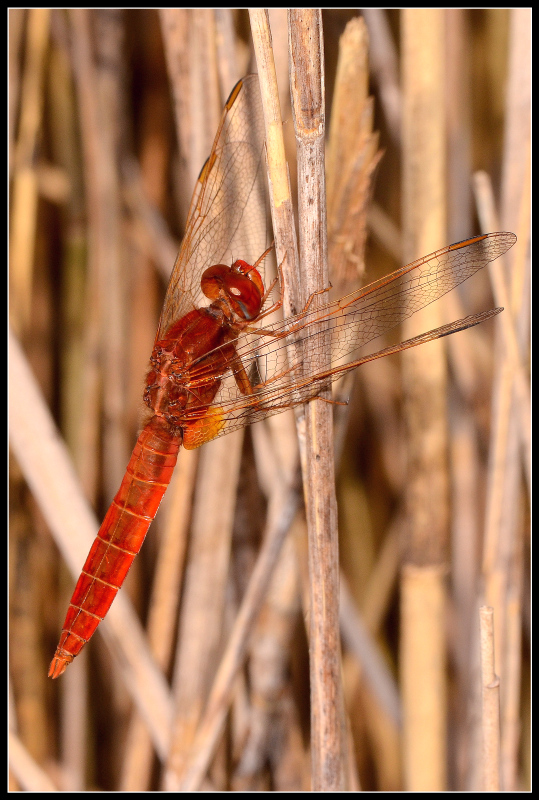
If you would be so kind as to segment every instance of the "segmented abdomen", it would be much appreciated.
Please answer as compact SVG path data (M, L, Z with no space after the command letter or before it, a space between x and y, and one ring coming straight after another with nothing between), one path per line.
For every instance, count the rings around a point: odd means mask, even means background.
M171 479L181 443L181 436L174 436L166 422L155 415L139 435L120 488L110 506L86 560L74 591L63 627L61 637L49 670L49 677L58 677L88 641L107 612L124 580L134 559L141 547L150 524L154 518L162 498Z

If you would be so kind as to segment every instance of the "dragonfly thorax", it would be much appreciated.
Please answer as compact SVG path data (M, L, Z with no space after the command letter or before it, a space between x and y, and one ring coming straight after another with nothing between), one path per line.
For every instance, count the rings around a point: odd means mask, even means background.
M181 371L178 367L177 360L166 353L162 353L161 356L152 355L152 367L147 375L146 388L144 394L144 401L158 416L165 416L171 423L181 415L187 405L188 397L187 390L180 377Z

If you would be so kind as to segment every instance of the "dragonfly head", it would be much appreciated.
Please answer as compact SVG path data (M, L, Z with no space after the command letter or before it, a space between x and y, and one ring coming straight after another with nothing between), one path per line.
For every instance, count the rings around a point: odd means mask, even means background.
M238 259L231 267L223 264L214 265L205 270L201 279L201 287L205 296L231 312L242 320L254 320L260 312L264 293L264 287L262 279L257 269Z

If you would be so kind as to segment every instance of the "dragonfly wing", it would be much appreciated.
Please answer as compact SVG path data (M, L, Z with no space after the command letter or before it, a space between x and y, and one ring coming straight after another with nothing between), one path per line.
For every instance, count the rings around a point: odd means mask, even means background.
M301 379L294 378L292 372L278 381L260 385L253 395L243 396L239 394L232 375L223 374L221 387L212 406L212 414L218 415L219 423L211 438L221 436L313 399L347 372L363 364L467 329L490 319L499 314L503 309L498 308L467 317L427 332L401 343L384 349L347 364ZM201 438L200 445L208 439Z
M328 304L321 309L292 317L267 327L257 339L252 337L237 345L238 356L248 364L252 359L263 360L266 380L276 376L283 371L284 352L291 342L304 343L316 355L316 350L326 352L330 346L333 367L344 363L358 350L456 287L509 249L517 240L513 233L496 232L448 246L402 268L354 293ZM283 375L284 386L289 377Z
M332 362L338 363L354 352L452 290L504 253L515 243L516 237L513 233L497 232L488 234L451 245L422 258L378 281L363 288L360 292L339 301L339 310L335 315L335 322L332 327Z
M209 302L203 295L200 288L201 275L207 267L219 263L231 264L236 257L253 264L265 249L267 240L266 210L264 180L264 126L258 75L249 75L236 84L225 106L216 137L209 157L201 170L192 199L182 245L169 282L158 330L157 338L162 338L169 326L194 307L206 306Z
M223 371L221 387L215 401L234 427L268 415L265 410L303 402L317 395L322 385L334 380L347 370L352 357L357 359L357 351L419 310L454 288L511 247L517 238L512 233L493 233L447 247L421 259L317 311L305 313L268 326L254 333L244 333L234 343L236 353L248 375L256 397L242 396L231 374ZM309 351L312 364L312 353L332 351L331 369L336 377L329 379L327 372L307 372L302 355L303 347ZM461 320L435 332L434 338L462 329ZM192 375L198 370L195 364L191 369ZM200 368L202 379L204 366L201 362Z
M363 288L356 297L343 298L339 303L339 310L332 325L332 363L337 364L354 352L410 317L416 312L439 299L512 247L516 240L514 233L491 233L451 245L422 258L382 279Z

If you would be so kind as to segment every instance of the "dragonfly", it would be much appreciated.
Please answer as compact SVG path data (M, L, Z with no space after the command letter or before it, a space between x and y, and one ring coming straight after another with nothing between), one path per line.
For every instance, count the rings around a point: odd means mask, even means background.
M77 581L48 675L57 679L87 643L107 613L141 547L172 476L181 445L191 450L215 438L316 398L339 377L366 362L471 327L501 312L500 308L471 316L358 359L357 351L416 312L443 296L509 249L517 241L513 232L488 233L445 247L335 301L320 303L322 293L311 296L299 314L275 320L283 301L273 301L272 294L278 279L283 283L282 268L272 282L265 280L265 263L268 252L265 194L264 124L258 76L250 74L237 83L226 102L211 152L199 175L190 206L184 238L170 278L154 344L144 394L149 418L139 435L119 489L108 510ZM331 364L316 368L316 359L303 359L302 352L331 354Z

